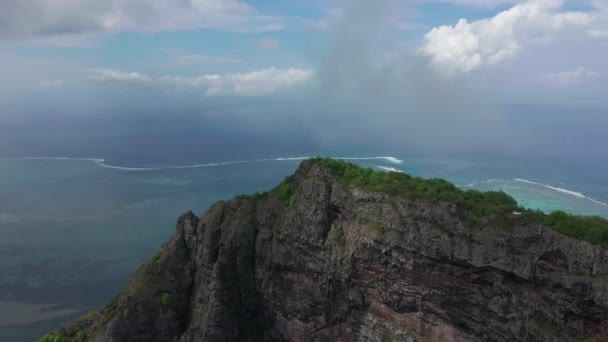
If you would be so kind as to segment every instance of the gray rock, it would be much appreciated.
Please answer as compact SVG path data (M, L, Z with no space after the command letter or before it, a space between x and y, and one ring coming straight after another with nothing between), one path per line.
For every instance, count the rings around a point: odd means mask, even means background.
M264 198L242 197L214 205L199 219L189 211L179 219L174 237L162 247L160 254L141 267L113 302L91 317L64 326L54 333L69 340L104 341L336 341L608 341L608 256L604 248L566 237L521 215L510 215L506 226L489 220L472 225L450 202L413 200L368 192L340 183L324 166L308 161L301 164L293 179L295 201L291 206L281 199L276 189Z

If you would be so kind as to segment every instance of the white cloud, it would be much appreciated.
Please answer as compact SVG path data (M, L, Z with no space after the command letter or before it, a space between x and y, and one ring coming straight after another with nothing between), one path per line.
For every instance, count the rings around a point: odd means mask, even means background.
M186 77L166 76L161 78L160 80L167 83L198 87L207 87L206 96L233 95L256 96L272 94L278 90L289 88L299 85L311 79L313 74L311 70L295 69L285 69L269 68L261 70L245 73L237 73L204 75L196 77Z
M462 5L488 8L489 7L494 7L522 2L522 0L420 0L421 2L432 3L444 3L458 5Z
M135 72L130 72L114 69L106 69L94 69L88 70L89 74L87 79L100 82L117 83L146 83L152 81L152 77L148 75Z
M175 55L175 60L176 64L184 65L189 64L233 64L242 63L243 60L235 58L207 55L197 54L185 53Z
M566 71L558 72L554 72L546 74L543 79L545 83L549 85L562 87L575 86L579 86L602 77L603 73L594 70L590 70L585 68L581 66L579 66L574 69Z
M281 43L279 40L270 38L265 38L261 39L251 40L250 42L261 49L272 50L277 48L280 47Z
M234 95L247 96L255 96L268 95L282 89L287 89L304 83L312 78L313 72L309 70L291 68L287 69L270 68L244 73L210 74L193 77L177 76L165 76L157 78L144 74L135 72L129 72L113 69L99 69L87 70L90 74L87 79L95 81L110 83L130 84L139 83L152 83L168 85L206 88L206 96Z
M242 59L230 57L211 55L195 53L180 49L170 48L164 48L160 50L171 58L173 63L180 65L203 64L236 64L244 62Z
M590 4L594 7L599 11L605 13L603 14L608 14L608 2L607 2L604 0L589 0Z
M317 30L327 31L336 26L339 22L343 20L344 14L344 10L339 8L327 9L323 17L313 20L308 23L310 27Z
M588 30L587 32L590 37L597 39L608 39L608 30Z
M53 37L67 35L81 35L125 31L147 32L174 31L200 29L218 29L232 31L260 32L279 29L283 26L282 19L266 16L260 13L253 7L240 0L98 0L0 0L0 37L18 39L42 37Z
M420 51L429 57L433 66L437 69L448 73L461 72L468 72L487 65L496 64L517 55L522 47L528 43L548 40L554 38L561 29L587 27L596 19L592 14L580 12L560 12L564 2L563 0L530 0L502 12L491 18L470 22L465 19L460 19L456 25L452 26L447 25L434 28L425 35L424 43Z

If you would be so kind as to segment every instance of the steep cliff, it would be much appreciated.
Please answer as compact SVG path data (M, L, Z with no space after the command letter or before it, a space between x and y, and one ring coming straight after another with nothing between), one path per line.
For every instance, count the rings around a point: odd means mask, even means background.
M43 337L49 341L179 341L558 341L608 340L608 255L603 247L563 236L528 214L487 210L481 215L449 195L451 187L435 196L421 196L419 191L404 189L388 191L360 182L345 182L326 161L304 161L295 174L271 192L239 197L230 201L217 203L200 218L189 212L180 217L174 237L162 247L161 251L140 268L120 293L106 307Z

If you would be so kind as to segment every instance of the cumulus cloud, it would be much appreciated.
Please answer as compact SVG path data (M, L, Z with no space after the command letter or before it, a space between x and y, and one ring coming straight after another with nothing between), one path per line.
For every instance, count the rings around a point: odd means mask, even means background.
M313 72L309 70L297 69L294 68L288 69L267 68L262 70L244 73L214 74L195 77L189 77L167 76L161 78L160 81L173 84L207 88L207 96L231 95L254 96L267 95L276 92L277 90L289 88L304 83L312 78Z
M579 66L574 69L566 71L549 73L545 75L544 80L547 84L555 86L565 87L572 86L579 86L588 82L593 81L603 76L603 73L594 70L590 70L581 66Z
M193 64L233 64L242 63L243 60L236 58L209 55L187 53L175 54L175 63L180 65Z
M589 0L590 4L597 9L605 14L607 14L608 12L608 3L604 0Z
M258 39L249 41L252 43L256 46L262 49L271 50L275 49L279 47L280 47L281 43L279 40L270 38L264 38L262 39Z
M89 80L111 83L127 84L140 83L153 83L161 85L168 85L206 88L205 92L207 96L235 95L244 96L258 96L271 94L282 89L287 89L304 83L312 78L313 72L309 70L291 68L289 69L268 68L256 71L243 73L209 74L192 77L182 76L166 76L155 78L149 75L136 72L130 72L113 69L97 69L89 70Z
M458 5L462 5L480 7L494 7L517 3L522 1L520 0L421 0L421 2L436 3L444 3Z
M64 35L79 35L126 31L146 32L175 31L197 29L217 29L233 31L259 32L280 29L283 25L281 19L263 15L253 7L240 0L184 0L180 1L170 0L75 0L0 0L0 37L17 39L43 37L54 37Z
M135 72L130 72L121 70L113 69L109 69L92 69L88 71L89 73L88 79L94 81L112 83L146 83L152 81L152 78L148 75Z
M313 89L318 93L303 105L290 107L290 112L297 112L314 122L309 129L321 144L341 146L357 145L363 149L380 144L401 151L425 150L474 149L485 149L500 143L504 130L490 96L485 96L483 91L473 91L466 77L441 78L429 68L427 59L406 49L395 49L395 44L386 45L386 38L393 34L395 21L403 19L403 13L411 13L410 3L394 0L371 1L367 0L344 0L345 6L340 19L330 29L330 49L321 61L317 70L318 87ZM384 56L383 51L396 52Z
M456 25L452 26L447 25L434 28L425 35L421 52L431 59L431 64L438 70L450 73L459 72L468 72L487 65L496 64L516 56L525 44L536 41L553 39L559 31L569 28L586 28L596 19L592 14L581 12L568 12L560 11L564 4L564 0L529 0L502 12L491 18L470 22L466 19L460 19Z
M586 32L591 38L598 39L608 39L608 1L604 0L590 0L591 5L596 11L596 15L598 18L596 26L591 29Z
M608 30L588 30L587 32L590 37L597 39L608 39Z

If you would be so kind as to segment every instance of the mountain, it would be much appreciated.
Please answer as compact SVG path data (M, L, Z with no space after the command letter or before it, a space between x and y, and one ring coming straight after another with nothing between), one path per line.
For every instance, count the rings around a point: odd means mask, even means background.
M174 237L134 274L118 295L105 307L42 337L42 341L294 341L608 341L608 254L599 232L608 232L606 221L563 214L547 215L519 208L513 199L501 192L462 191L442 180L425 180L398 173L375 172L346 162L320 158L304 161L295 173L269 193L258 193L215 204L200 218L190 211L179 218ZM567 236L580 236L585 241Z

